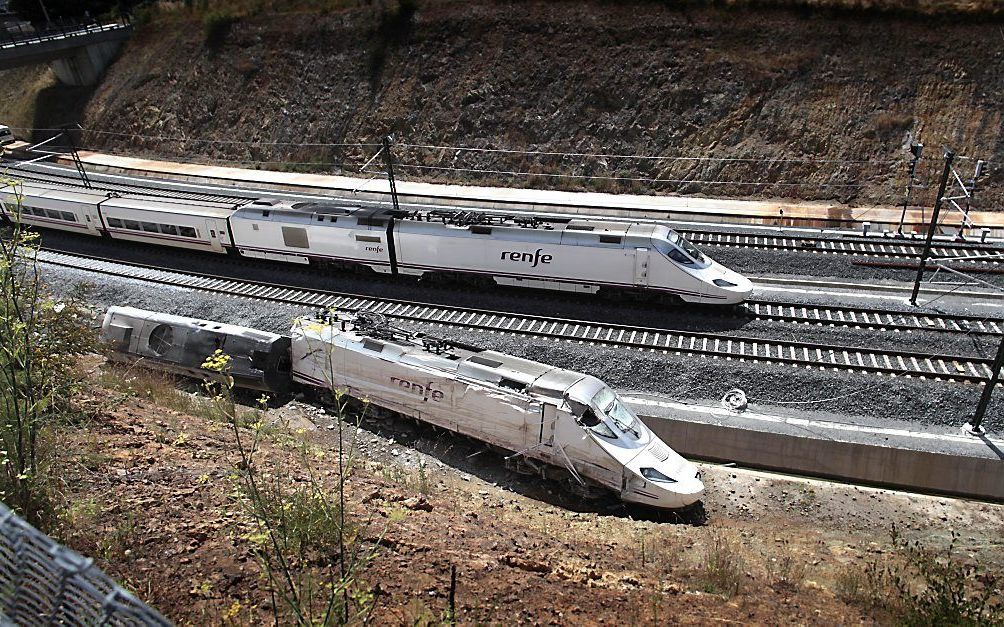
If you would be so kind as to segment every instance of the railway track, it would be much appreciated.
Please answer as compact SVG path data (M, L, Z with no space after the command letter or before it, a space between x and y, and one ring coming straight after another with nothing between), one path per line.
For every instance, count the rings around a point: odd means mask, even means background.
M723 247L846 255L918 261L923 249L922 243L875 237L847 236L777 235L752 232L676 229L694 243L702 246ZM249 202L250 196L203 193L130 184L99 181L92 184L91 189L101 192L119 192L161 198L218 203L228 205L240 205ZM975 243L952 243L936 242L931 252L933 258L947 260L969 267L973 264L994 269L1004 268L1004 246ZM16 178L21 181L52 184L80 189L84 188L79 178L72 174L46 173L18 168L17 162L5 162L17 171ZM989 255L1001 255L1001 259L982 259Z
M907 312L891 309L857 308L851 307L765 301L751 299L742 304L749 316L756 319L781 321L822 326L835 326L878 329L904 332L923 331L980 335L1004 335L1004 319L936 313Z
M93 181L90 188L85 187L78 177L69 175L53 174L21 169L17 167L16 162L4 162L0 167L10 164L17 173L8 177L24 183L40 183L73 188L77 191L91 190L98 193L126 193L134 195L154 197L164 199L205 202L227 205L235 205L244 204L249 201L246 197L194 192L180 190L163 190L145 186L103 181Z
M876 237L851 236L843 237L818 237L806 235L777 235L716 231L680 230L681 234L697 245L768 250L809 252L814 253L918 260L923 251L923 244ZM1004 247L986 244L972 244L935 242L930 253L935 260L950 260L954 263L977 263L996 267L1004 262ZM983 259L990 255L1001 255L999 259Z
M362 296L232 279L218 276L178 272L98 258L42 250L38 260L45 263L217 294L315 308L364 309L400 321L589 344L620 347L652 352L698 355L729 360L776 363L823 370L840 370L963 382L983 382L990 376L992 359L959 355L947 355L801 342L629 326L519 314L513 314Z

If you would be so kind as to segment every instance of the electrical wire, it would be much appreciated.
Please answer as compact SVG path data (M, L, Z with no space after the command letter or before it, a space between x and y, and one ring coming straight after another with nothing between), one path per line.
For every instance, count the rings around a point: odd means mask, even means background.
M872 159L855 160L841 159L797 158L788 158L726 157L686 156L662 156L630 154L575 152L540 151L498 148L468 147L441 145L397 143L395 147L435 150L449 150L465 152L497 153L542 156L575 157L648 160L655 161L706 161L729 162L806 163L886 164L902 163L905 159L876 160Z
M486 174L512 176L558 178L567 179L600 180L638 182L685 184L760 186L771 186L794 187L802 186L825 187L858 188L867 186L861 183L825 183L803 182L759 182L716 180L670 179L646 177L631 177L592 175L584 175L557 173L538 173L522 171L469 168L461 168L446 166L430 166L413 164L395 163L395 168Z
M268 160L213 158L206 158L202 161L195 159L186 159L180 156L168 157L176 162L197 165L216 165L220 163L242 165L276 165L299 166L327 166L344 170L352 165L350 158L340 162L304 162ZM103 148L98 149L82 146L77 151L98 152L109 155L133 158L138 158L135 153L122 152Z
M242 140L218 140L195 138L155 136L132 133L98 130L80 127L81 132L167 142L191 142L227 145L256 145L310 147L346 147L379 148L383 144L375 143L317 143L295 142L273 142ZM63 132L63 129L11 127L13 130L31 132L41 131L46 132Z

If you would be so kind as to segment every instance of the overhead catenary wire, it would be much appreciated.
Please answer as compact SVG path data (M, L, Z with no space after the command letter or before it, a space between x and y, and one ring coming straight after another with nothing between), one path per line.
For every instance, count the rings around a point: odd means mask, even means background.
M379 148L382 144L376 143L347 142L343 143L331 142L277 142L253 140L224 140L186 137L177 137L146 135L138 133L92 129L83 127L79 130L85 133L89 133L167 142L191 142L227 145L257 145L307 147L346 147ZM13 130L29 132L62 132L62 129L11 127Z
M763 186L767 187L776 186L795 187L799 186L860 188L868 185L861 183L796 182L762 182L714 180L680 179L668 179L656 177L631 177L559 173L542 173L512 170L502 170L475 168L460 168L449 166L433 166L397 163L398 168L409 169L443 171L510 176L558 178L565 179L580 179L659 183L684 184Z
M464 152L500 153L533 156L549 156L585 158L630 159L657 161L705 161L728 162L807 163L883 164L901 163L904 159L822 159L814 157L721 157L674 155L662 156L654 155L578 152L546 151L519 149L456 146L444 145L398 143L396 147L432 150L448 150Z

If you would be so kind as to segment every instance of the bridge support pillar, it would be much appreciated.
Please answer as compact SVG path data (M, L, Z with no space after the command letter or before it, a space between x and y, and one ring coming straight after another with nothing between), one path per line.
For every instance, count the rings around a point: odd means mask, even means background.
M78 50L71 56L65 58L53 60L51 66L58 79L64 84L74 86L94 85L98 82L104 70L114 58L118 51L121 44L121 41L109 41L89 45Z

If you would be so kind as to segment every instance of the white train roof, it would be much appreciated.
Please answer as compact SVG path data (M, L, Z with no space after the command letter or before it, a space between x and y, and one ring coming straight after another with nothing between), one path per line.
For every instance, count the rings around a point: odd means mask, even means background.
M648 223L596 221L585 219L549 220L468 210L460 211L443 210L427 211L395 211L389 208L360 206L330 201L291 202L273 199L260 199L238 208L233 217L257 220L309 223L317 225L344 227L354 225L372 227L386 226L388 220L393 217L409 232L433 231L442 232L444 228L487 234L492 229L561 233L565 236L581 233L583 238L599 235L616 237L631 236L650 238L653 234L664 233L667 227ZM343 217L348 219L347 223L336 220ZM317 218L336 218L325 221Z
M233 205L204 201L190 201L179 199L162 199L154 200L142 198L124 197L111 197L102 203L102 209L115 209L145 212L154 212L222 219L226 219L232 215L235 209Z
M92 191L81 191L66 187L40 185L35 183L27 183L21 184L15 180L0 187L0 192L3 196L4 202L13 202L17 194L26 197L71 202L94 205L108 198L108 194L104 192Z

